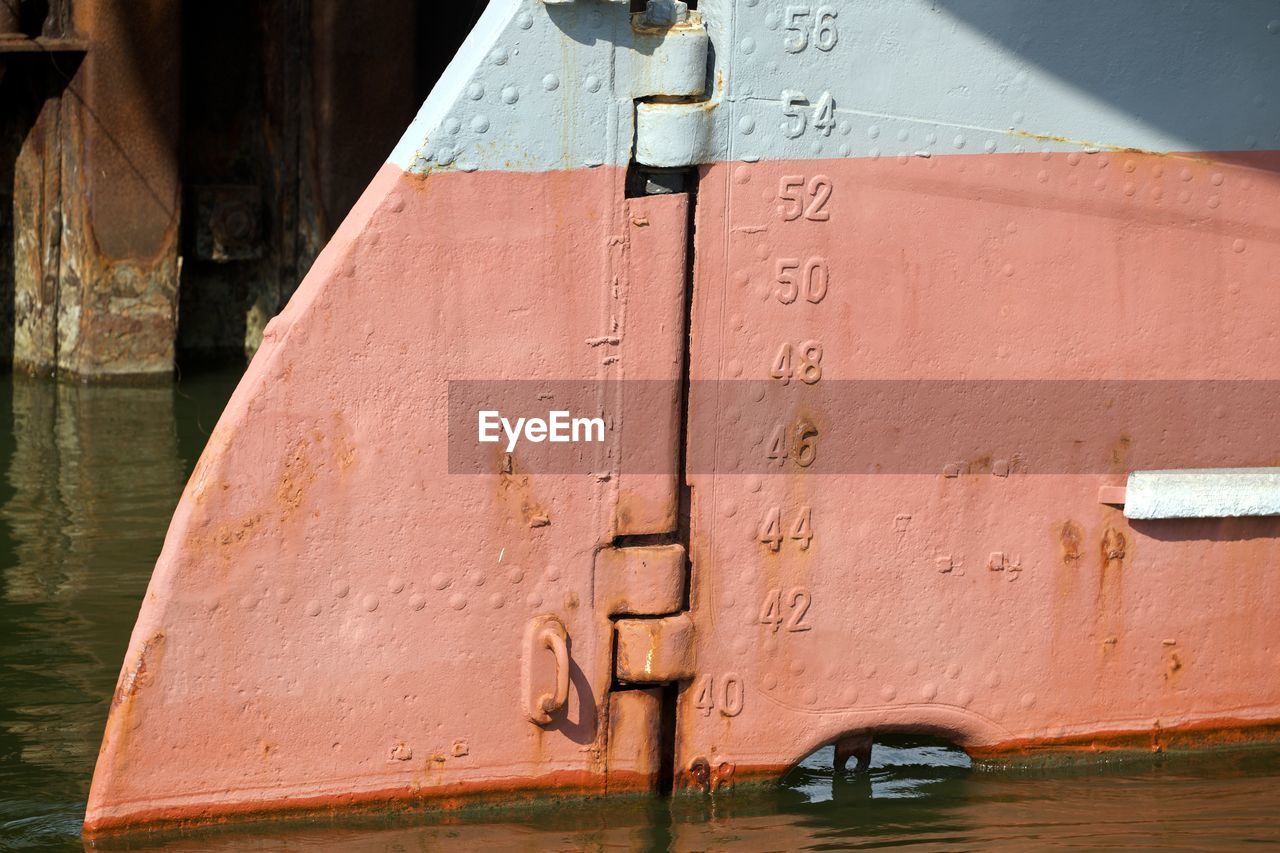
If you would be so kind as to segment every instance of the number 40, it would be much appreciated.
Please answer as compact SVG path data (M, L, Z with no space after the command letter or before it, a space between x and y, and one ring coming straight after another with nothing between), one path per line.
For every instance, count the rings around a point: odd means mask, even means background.
M725 674L718 679L711 675L703 675L695 686L695 705L704 716L709 716L716 708L724 717L734 717L741 713L744 704L745 692L742 680L737 674L731 672Z

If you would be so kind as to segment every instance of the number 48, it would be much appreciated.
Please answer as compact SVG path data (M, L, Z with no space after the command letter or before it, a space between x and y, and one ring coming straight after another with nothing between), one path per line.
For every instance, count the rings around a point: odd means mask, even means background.
M797 347L788 342L782 345L773 361L770 373L771 377L786 385L794 378L799 378L804 384L813 385L822 379L822 368L823 348L821 342L814 340L802 342Z

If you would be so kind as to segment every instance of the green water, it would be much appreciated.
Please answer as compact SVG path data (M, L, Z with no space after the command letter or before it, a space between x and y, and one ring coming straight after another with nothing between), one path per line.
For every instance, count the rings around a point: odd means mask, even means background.
M814 755L780 787L720 796L553 802L497 810L254 827L125 840L110 845L127 849L416 851L421 850L721 850L861 849L908 846L926 850L1133 849L1227 850L1280 842L1280 752L1264 750L1147 760L1050 772L972 769L963 755L939 745L898 743L878 746L870 774L832 774L829 750ZM210 373L161 388L94 389L15 379L0 380L0 850L77 849L86 793L109 702L135 614L181 488L237 378L232 373Z

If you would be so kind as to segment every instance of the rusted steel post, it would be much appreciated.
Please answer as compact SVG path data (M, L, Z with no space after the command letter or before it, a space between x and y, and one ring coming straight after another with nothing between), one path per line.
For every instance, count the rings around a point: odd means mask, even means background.
M56 301L61 220L61 171L59 167L59 134L61 109L55 81L47 74L31 74L29 63L10 80L6 104L10 109L5 130L13 141L13 159L9 162L7 145L5 166L12 168L12 232L2 238L11 254L11 268L13 297L12 338L5 359L12 358L15 367L29 373L52 374L56 352Z
M184 11L183 209L185 214L178 356L206 360L256 352L265 325L281 308L378 168L422 101L416 90L421 57L436 58L437 47L420 41L415 2L391 0L373 5L352 0L284 0L275 3L189 4ZM432 10L432 21L452 37L467 26L448 22L450 11ZM229 65L223 59L233 52L242 60Z
M320 230L318 251L361 194L386 157L388 141L396 140L422 104L412 96L415 67L415 17L418 4L412 0L383 0L374 14L363 0L313 0L310 4L310 71L304 84L309 86L310 131L304 135L302 168L311 198L303 203L314 204ZM367 61L376 52L379 62Z
M4 3L4 18L0 19L0 78L7 76L0 98L0 220L6 220L0 230L0 290L14 311L5 317L0 359L6 366L14 362L29 372L52 373L56 350L55 321L61 218L60 120L62 91L84 55L81 46L66 37L66 10L62 3L53 3L46 9L32 9L16 2Z
M48 349L15 353L16 361L34 370L56 369L57 373L90 381L168 375L172 369L177 315L179 195L178 153L180 78L180 5L166 0L100 0L73 5L72 28L92 43L90 53L66 89L61 120L62 242L57 283L56 346L51 364Z

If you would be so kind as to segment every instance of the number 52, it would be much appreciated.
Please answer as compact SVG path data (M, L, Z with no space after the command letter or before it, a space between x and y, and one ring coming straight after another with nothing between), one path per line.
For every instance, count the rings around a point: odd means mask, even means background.
M819 174L807 180L804 176L792 175L780 177L777 198L785 204L776 207L783 220L789 222L804 218L811 221L830 221L830 213L826 208L834 190L831 177Z

